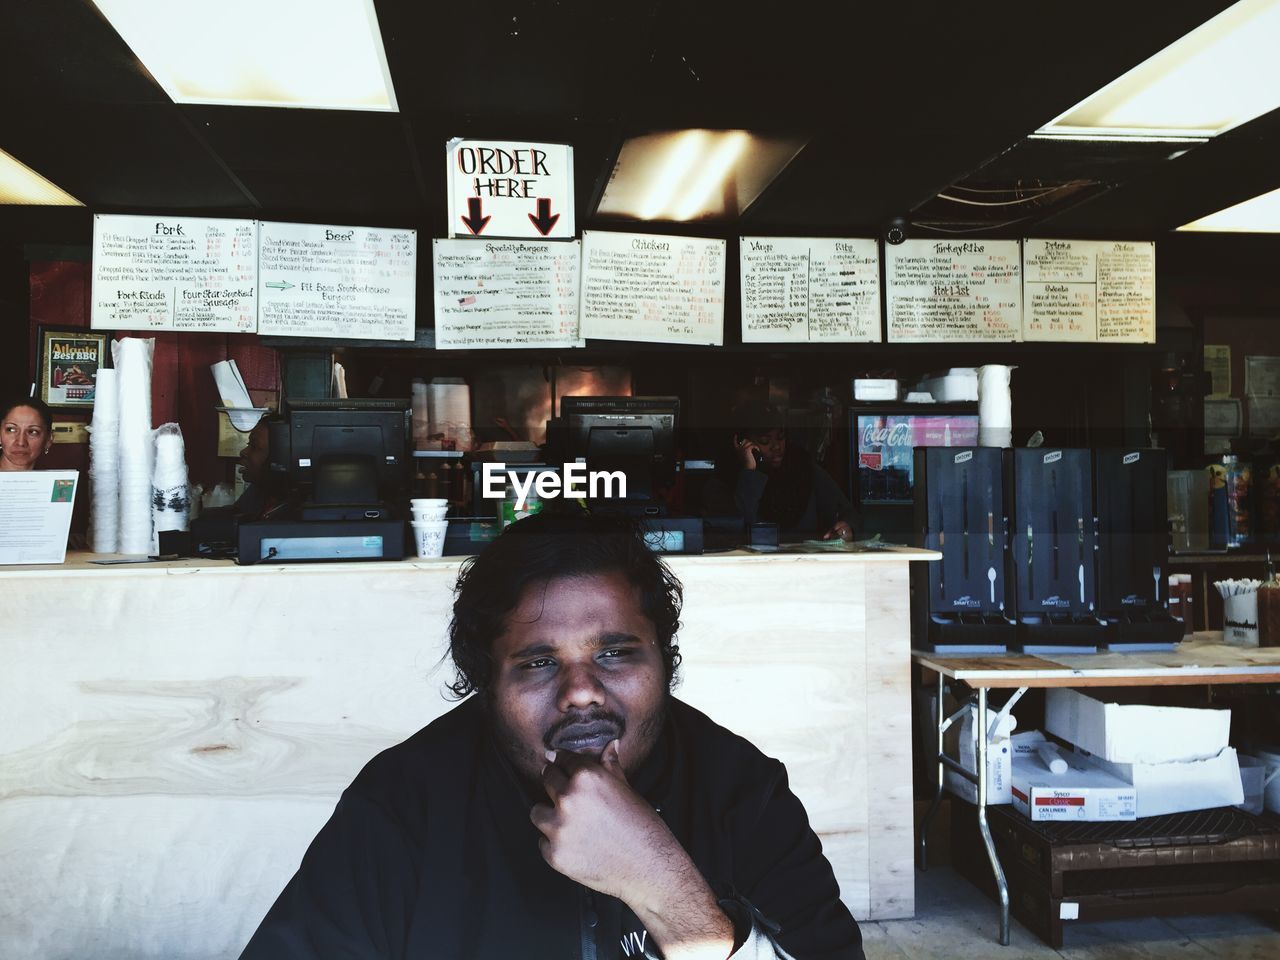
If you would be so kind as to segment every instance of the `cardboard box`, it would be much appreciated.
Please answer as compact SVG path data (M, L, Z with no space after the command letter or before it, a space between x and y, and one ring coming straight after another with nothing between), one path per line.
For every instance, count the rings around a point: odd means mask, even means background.
M1133 786L1137 795L1137 817L1146 817L1238 805L1244 802L1240 768L1235 750L1229 747L1222 750L1218 756L1203 760L1149 764L1114 763L1082 752L1085 761Z
M1228 745L1230 726L1230 710L1220 710L1105 703L1068 688L1052 688L1046 692L1045 727L1047 731L1099 758L1116 763L1162 764L1216 758Z
M1012 806L1033 821L1120 821L1137 819L1137 800L1135 788L1102 769L1084 764L1079 758L1065 757L1069 765L1066 774L1053 775L1036 754L1015 757L1012 764Z

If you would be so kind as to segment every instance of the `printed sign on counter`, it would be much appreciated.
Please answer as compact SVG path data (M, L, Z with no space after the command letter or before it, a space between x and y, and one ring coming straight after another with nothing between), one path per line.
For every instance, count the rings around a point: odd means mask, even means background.
M740 237L742 342L879 342L881 338L880 278L878 241L871 239Z
M1155 342L1154 243L1029 239L1024 242L1024 338L1029 341L1074 341Z
M584 231L581 306L581 333L582 337L647 342L723 345L723 331L726 241L704 238Z
M416 230L266 222L260 223L259 288L259 331L262 335L408 341L415 339Z
M254 220L242 220L97 214L94 218L92 255L91 328L127 331L255 332L257 326L257 226Z
M573 239L576 231L574 203L573 147L561 144L455 139L446 144L446 165L448 181L448 237Z
M890 342L1016 341L1021 338L1022 297L1020 247L1018 240L907 240L900 244L886 246L886 269L888 336Z
M581 248L579 242L436 240L433 244L436 347L442 349L582 346L578 333L578 294Z

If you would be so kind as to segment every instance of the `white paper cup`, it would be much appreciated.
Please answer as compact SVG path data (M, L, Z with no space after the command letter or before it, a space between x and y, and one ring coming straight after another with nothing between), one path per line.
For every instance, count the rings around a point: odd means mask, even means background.
M1223 602L1224 610L1224 639L1227 643L1255 647L1259 645L1257 599L1257 591L1225 597Z
M411 525L418 557L442 557L448 522L444 520L422 522L414 521Z
M442 506L437 508L413 508L412 513L412 518L414 522L437 522L445 519L448 512L448 506Z
M409 501L411 508L417 510L427 508L433 508L442 506L447 508L449 501L445 498L416 498Z

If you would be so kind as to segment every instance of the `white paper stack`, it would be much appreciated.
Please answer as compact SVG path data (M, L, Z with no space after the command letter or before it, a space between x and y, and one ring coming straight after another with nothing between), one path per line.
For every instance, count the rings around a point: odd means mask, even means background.
M1014 367L1002 365L984 365L978 369L979 437L979 446L1010 447L1012 435L1010 378Z
M188 470L182 433L177 423L166 423L155 430L155 462L152 485L153 522L156 533L163 531L188 529L190 509L190 496L188 486Z
M430 417L429 412L428 389L425 380L416 377L412 382L412 435L414 443L414 449L425 449L430 436Z
M91 525L93 551L99 553L114 553L118 550L120 518L119 505L120 464L119 459L119 397L117 371L113 368L100 367L97 375L95 400L90 429L90 475L92 482Z
M469 387L462 378L435 378L427 385L429 424L429 432L432 438L431 447L469 451L472 446L471 403Z
M154 446L152 434L151 379L155 339L125 338L113 342L113 353L119 386L120 408L119 449L120 477L120 553L138 555L150 553L153 541L152 506L152 485Z
M252 408L253 404L242 376L234 359L212 363L211 368L217 387L222 406L231 409Z

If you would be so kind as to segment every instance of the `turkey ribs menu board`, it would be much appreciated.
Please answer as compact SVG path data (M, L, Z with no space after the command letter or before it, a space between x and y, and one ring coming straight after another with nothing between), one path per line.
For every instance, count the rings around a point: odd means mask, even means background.
M400 341L414 340L417 232L409 229L261 222L259 252L259 333L266 335Z
M1085 341L1150 343L1155 341L1155 257L1154 242L1049 240L1029 239L1024 242L1024 338L1029 341Z
M741 317L743 342L877 342L881 341L880 278L878 243L874 239L740 237Z
M583 337L631 341L715 345L723 345L726 241L688 237L584 231L581 295L581 333Z
M254 332L257 328L257 226L256 221L162 216L102 215L95 215L92 252L91 327L97 329L141 331Z
M433 240L433 256L436 347L442 349L470 348L571 347L583 345L578 336L578 293L581 247L578 241L437 240Z
M886 269L888 340L894 342L990 341L1018 341L1021 337L1022 295L1019 240L907 240L902 243L886 245Z

